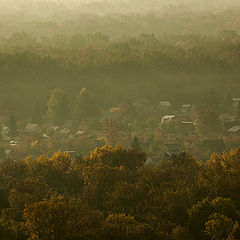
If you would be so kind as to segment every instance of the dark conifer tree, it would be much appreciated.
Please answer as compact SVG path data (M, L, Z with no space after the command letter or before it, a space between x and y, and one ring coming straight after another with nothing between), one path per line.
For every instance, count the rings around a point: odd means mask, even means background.
M85 121L89 119L90 118L96 118L98 111L97 106L92 95L86 88L82 88L82 89L78 95L77 97L75 109L73 115L74 120L79 121Z
M133 150L137 150L139 152L143 152L143 149L141 144L138 138L138 137L135 136L133 139L131 146L131 147Z
M223 104L222 104L225 110L229 112L231 110L232 106L232 96L230 91L228 89L225 93L223 100Z
M239 101L237 108L237 116L240 117L240 103Z
M210 92L208 97L207 104L208 105L207 108L211 110L216 110L214 111L218 110L219 104L216 94L215 90L212 88Z
M34 107L32 115L31 120L32 123L36 123L38 124L42 122L43 113L39 103L36 103Z
M17 125L15 118L12 112L9 118L7 126L8 126L9 130L9 135L10 137L14 137L18 136Z

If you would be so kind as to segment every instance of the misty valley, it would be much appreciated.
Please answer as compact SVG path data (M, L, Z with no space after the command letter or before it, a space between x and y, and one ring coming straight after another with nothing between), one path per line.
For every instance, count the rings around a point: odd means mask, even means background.
M0 5L0 240L204 240L240 240L240 2L233 0L225 1L175 0L169 1L153 0L99 1L1 0Z

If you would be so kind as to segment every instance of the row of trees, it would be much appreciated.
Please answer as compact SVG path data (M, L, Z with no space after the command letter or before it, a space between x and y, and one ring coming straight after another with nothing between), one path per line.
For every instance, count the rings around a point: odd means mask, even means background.
M69 104L67 100L66 95L63 90L59 89L54 89L51 91L49 100L47 104L48 110L47 109L47 114L49 118L53 123L57 125L61 125L67 120L71 119L71 114L73 115L73 119L78 122L85 121L91 119L95 119L97 116L99 110L93 96L92 95L86 88L83 88L77 96L75 105L73 110L70 109Z
M231 38L214 38L201 36L165 35L160 37L150 34L144 34L137 36L127 37L107 44L103 46L98 46L98 40L93 40L92 47L80 47L76 49L72 47L61 48L57 47L47 47L25 48L18 43L16 48L6 49L3 44L0 56L0 81L2 85L0 92L0 108L8 108L22 118L29 118L29 114L34 108L36 101L46 108L50 90L56 87L64 90L69 97L77 94L76 89L81 89L83 86L95 93L97 104L102 108L110 107L127 100L134 101L139 98L147 98L156 105L163 99L168 100L172 103L189 102L198 105L206 104L218 107L224 105L226 110L232 97L237 97L239 94L237 85L239 64L238 51L239 40ZM212 87L215 91L215 101L210 101L209 91ZM41 119L40 115L34 119ZM29 102L29 98L35 100Z
M24 160L15 162L0 162L0 206L1 210L0 227L0 239L12 239L16 240L33 239L45 240L54 239L123 239L132 240L136 239L177 240L195 239L200 240L240 240L240 234L240 207L239 180L240 168L239 164L240 148L221 154L214 154L208 162L197 162L192 156L183 152L174 154L166 160L160 168L149 167L145 165L146 158L135 138L133 145L129 150L119 147L106 146L101 148L97 148L88 156L81 156L74 162L68 154L57 152L50 159L42 156L36 159L29 157Z
M123 35L128 35L144 33L152 33L161 34L165 33L190 34L201 34L212 35L221 34L227 29L234 33L239 31L239 12L234 10L216 12L208 6L207 12L195 13L188 9L183 7L176 8L170 7L165 9L160 13L132 14L125 14L121 15L117 14L109 16L99 16L91 14L79 14L84 8L76 9L76 16L74 17L72 12L65 17L61 10L59 18L55 12L54 17L48 18L44 17L40 22L38 17L34 18L32 12L30 18L22 13L13 18L12 15L6 17L6 12L4 12L5 21L9 23L3 26L1 33L2 36L6 36L15 31L26 31L36 36L27 39L33 46L37 41L49 46L58 45L68 45L70 44L75 45L75 39L70 37L66 37L69 33L77 35L90 35L89 38L82 37L78 39L81 46L86 46L90 44L85 39L90 41L95 37L92 33L99 31L111 37L117 38ZM108 1L105 6L93 6L89 8L101 9L107 7ZM39 11L37 15L41 12L45 14L50 9ZM11 46L13 44L2 41L5 45ZM19 43L17 36L11 38ZM119 12L119 7L111 12ZM51 41L45 41L49 35ZM136 9L136 3L134 3L134 9ZM116 8L117 3L113 3ZM2 7L3 10L8 7ZM51 10L54 9L48 6Z

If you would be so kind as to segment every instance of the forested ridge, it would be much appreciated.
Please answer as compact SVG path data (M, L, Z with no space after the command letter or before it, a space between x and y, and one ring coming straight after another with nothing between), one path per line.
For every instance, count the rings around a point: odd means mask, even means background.
M149 96L155 104L159 98L168 99L174 102L178 102L180 96L193 103L200 104L202 100L201 96L205 97L208 89L214 88L218 94L220 99L226 89L230 89L234 94L238 95L239 53L240 38L238 34L226 31L222 33L221 37L214 37L199 35L179 35L167 34L159 36L143 34L135 37L126 37L116 42L99 33L87 35L80 35L68 36L58 47L55 41L51 47L39 42L31 43L31 36L25 33L17 33L8 39L2 41L2 51L0 55L0 80L4 90L1 94L1 105L5 105L14 112L19 110L19 104L25 105L26 111L23 107L19 113L23 115L33 107L34 101L46 100L49 90L56 87L65 89L70 96L78 89L86 87L96 94L102 107L108 106L111 98L116 103L128 99L134 102L134 99ZM28 106L25 102L30 95L34 95L34 99ZM108 94L103 93L108 86ZM48 38L45 43L52 43ZM176 93L174 86L178 86ZM15 99L18 92L18 101ZM6 94L6 88L10 94Z

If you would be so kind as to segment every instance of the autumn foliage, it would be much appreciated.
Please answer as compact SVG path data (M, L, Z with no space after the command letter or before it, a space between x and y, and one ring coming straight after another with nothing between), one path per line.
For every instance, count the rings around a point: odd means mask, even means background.
M1 162L0 167L0 206L1 210L0 227L0 239L39 240L71 239L78 240L86 239L99 240L136 240L187 240L240 240L240 196L239 192L240 156L240 148L221 154L213 154L208 162L196 161L191 155L184 153L172 155L161 167L152 167L145 165L146 157L144 153L132 149L128 150L121 147L104 146L96 149L88 156L83 156L73 161L68 154L57 152L50 158L42 156L36 159L29 157L23 161Z

